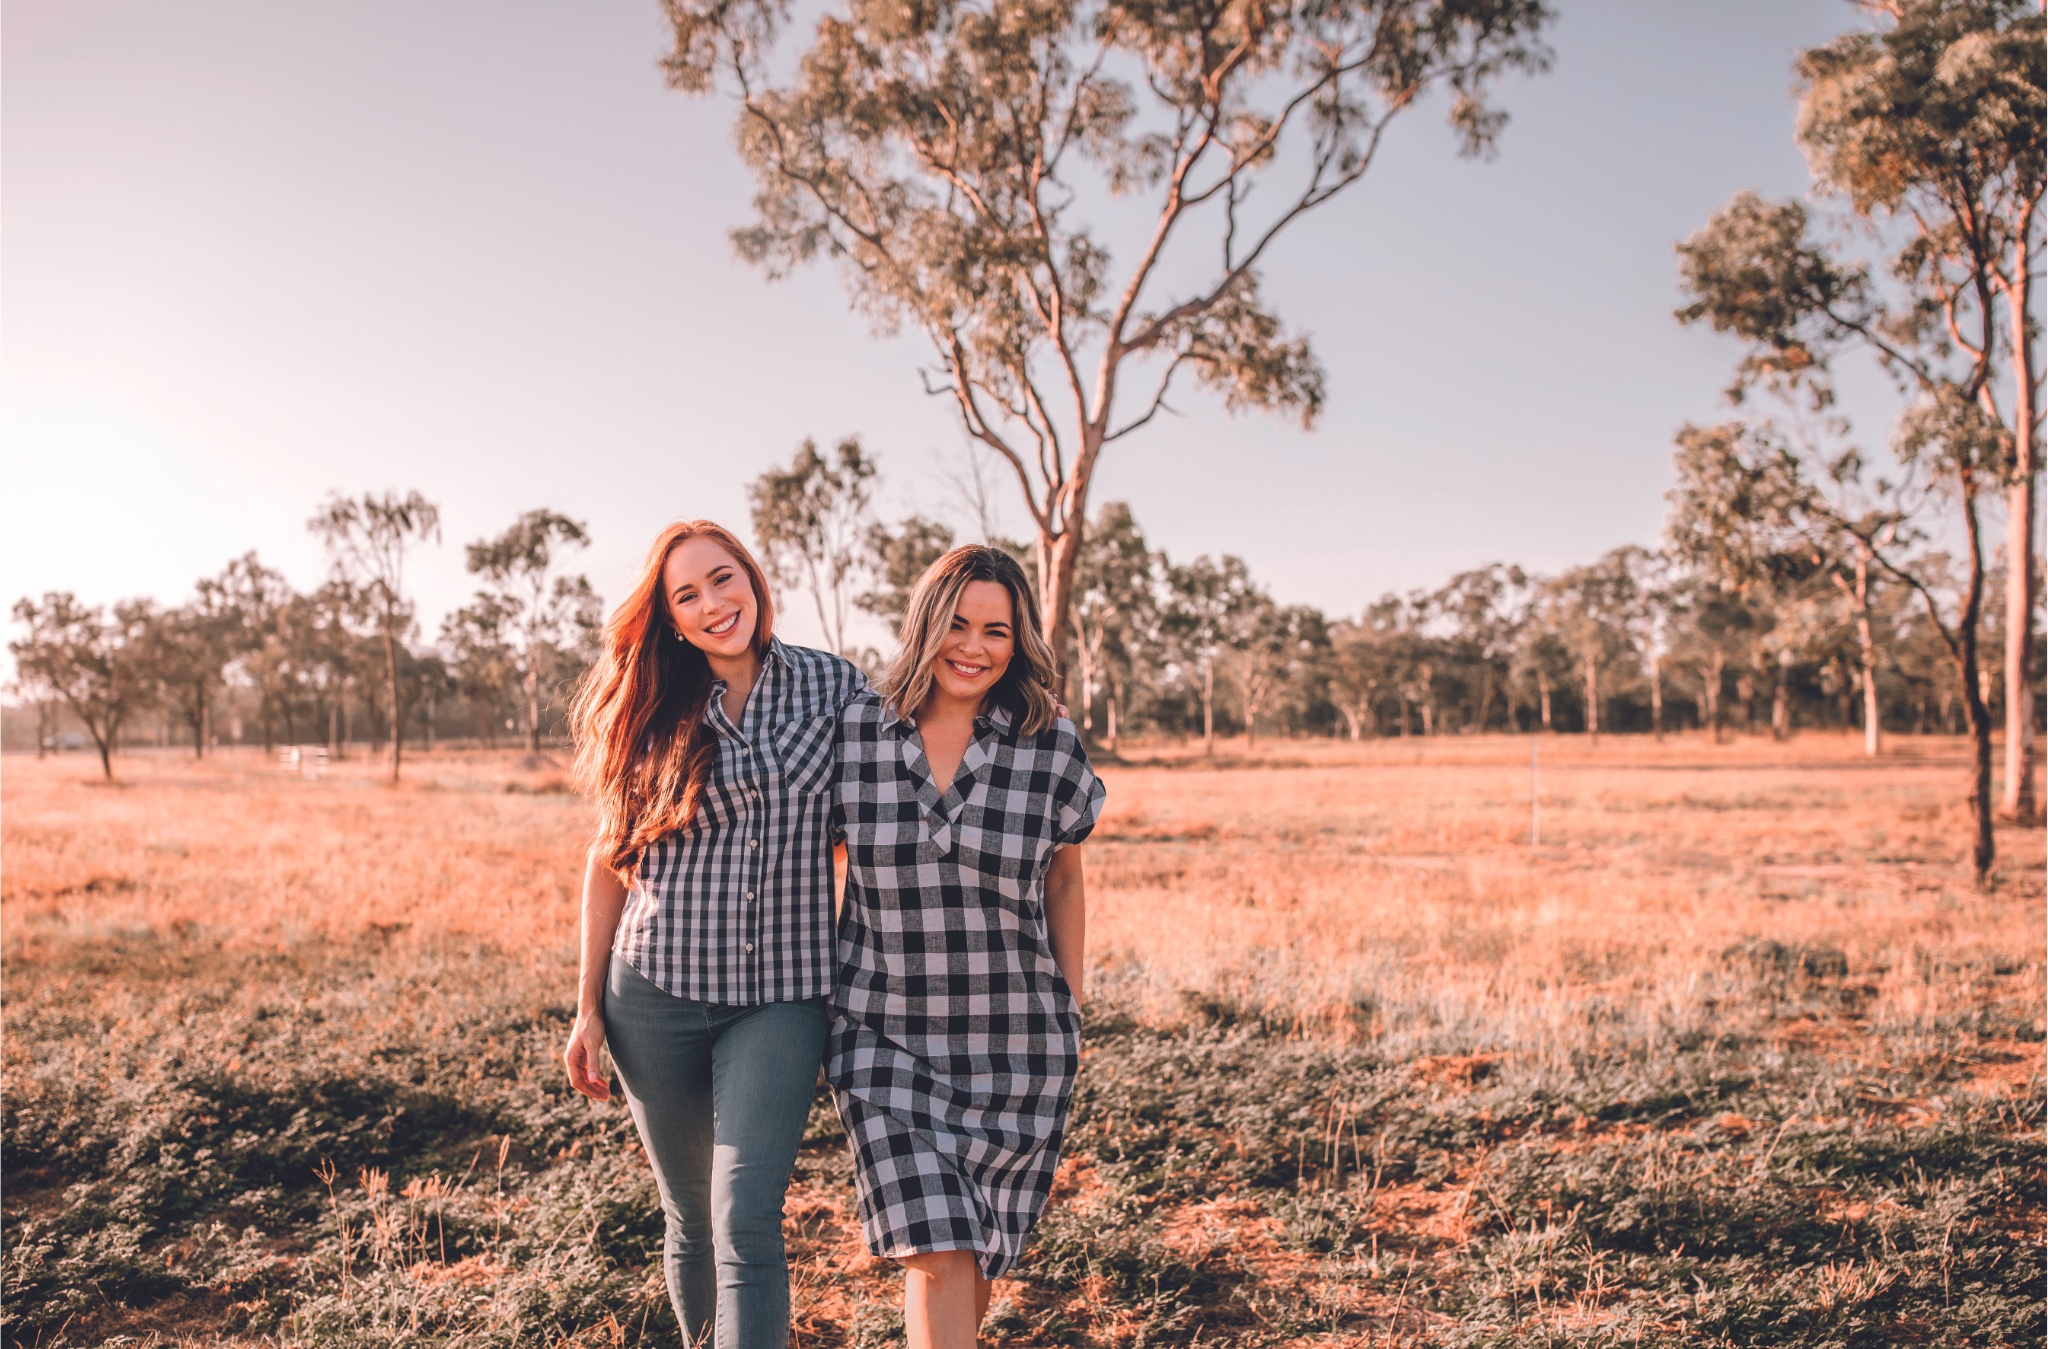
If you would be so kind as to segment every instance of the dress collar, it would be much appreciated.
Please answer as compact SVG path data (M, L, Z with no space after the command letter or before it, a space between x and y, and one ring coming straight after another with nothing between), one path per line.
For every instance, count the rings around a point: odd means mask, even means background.
M1014 714L1005 706L998 704L990 707L975 719L976 733L992 730L999 734L1007 734L1014 723ZM897 715L892 700L883 697L880 724L883 730L895 730L900 733L915 728L914 719Z

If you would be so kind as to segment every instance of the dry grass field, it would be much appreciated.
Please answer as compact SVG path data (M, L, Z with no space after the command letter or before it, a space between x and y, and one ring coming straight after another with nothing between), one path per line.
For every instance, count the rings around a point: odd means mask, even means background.
M999 1286L986 1337L998 1345L2016 1345L2042 1342L2044 929L2041 832L2006 830L1996 886L1977 893L1960 864L1960 744L1898 739L1872 764L1848 740L1811 733L1790 742L1555 738L1541 744L1540 842L1531 845L1529 740L1463 739L1134 748L1105 769L1111 804L1090 851L1092 992L1083 1083L1060 1187L1020 1276ZM582 809L556 769L444 750L415 760L397 790L357 759L310 783L250 755L125 757L110 787L83 756L0 768L4 831L4 1338L9 1345L632 1345L676 1342L650 1255L660 1244L651 1187L624 1114L569 1095L554 1061L568 1013ZM864 1254L850 1216L850 1173L835 1119L820 1105L789 1205L800 1347L885 1345L900 1337L892 1272Z

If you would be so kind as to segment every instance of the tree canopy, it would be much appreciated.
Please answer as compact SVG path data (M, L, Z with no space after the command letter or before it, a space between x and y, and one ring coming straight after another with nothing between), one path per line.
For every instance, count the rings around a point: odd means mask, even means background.
M738 143L755 179L754 220L733 235L740 254L776 277L824 255L839 263L853 302L881 332L922 331L934 356L925 387L953 403L965 432L1011 468L1034 525L1047 637L1064 660L1073 578L1096 462L1107 444L1150 423L1184 374L1234 409L1276 410L1311 422L1324 401L1324 375L1305 337L1289 331L1261 294L1261 270L1295 223L1363 178L1394 119L1436 90L1466 154L1490 152L1507 118L1490 97L1503 72L1546 68L1543 0L1205 0L1197 4L1056 0L857 0L821 19L793 70L775 52L790 11L780 0L665 0L675 42L666 64L671 83L685 92L729 91L739 99ZM1113 236L1101 203L1143 217L1126 249Z

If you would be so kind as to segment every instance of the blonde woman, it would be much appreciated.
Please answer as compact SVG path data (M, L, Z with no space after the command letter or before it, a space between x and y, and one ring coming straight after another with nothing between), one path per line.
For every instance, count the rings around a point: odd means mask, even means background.
M854 1153L863 1230L871 1251L906 1265L905 1318L910 1349L971 1349L994 1281L1015 1263L1052 1185L1078 1062L1085 926L1082 844L1098 818L1105 795L1071 723L1056 715L1053 655L1041 637L1038 605L1015 559L988 547L964 547L941 557L916 584L901 631L901 651L876 688L853 696L840 719L835 811L844 830L848 862L827 1070Z

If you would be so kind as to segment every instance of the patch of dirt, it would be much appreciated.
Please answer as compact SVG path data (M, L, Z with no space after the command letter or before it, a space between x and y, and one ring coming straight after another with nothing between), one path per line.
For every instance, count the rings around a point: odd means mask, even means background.
M469 1256L451 1263L423 1260L410 1267L407 1274L415 1280L433 1286L449 1283L471 1287L486 1287L496 1282L506 1271L506 1266L478 1256Z
M1471 1209L1476 1197L1470 1187L1431 1189L1419 1184L1381 1186L1374 1194L1366 1227L1396 1247L1416 1247L1461 1246L1472 1237Z
M1820 1052L1850 1052L1869 1037L1857 1028L1839 1021L1822 1021L1810 1016L1799 1016L1778 1022L1768 1031L1767 1038L1780 1048Z
M1416 1060L1412 1066L1413 1078L1419 1082L1468 1090L1486 1081L1496 1074L1501 1058L1498 1054L1428 1056Z
M1971 1075L1958 1085L1963 1092L1982 1095L2015 1095L2039 1081L2044 1072L2042 1047L2036 1046L2031 1054L1998 1054L1974 1066Z

